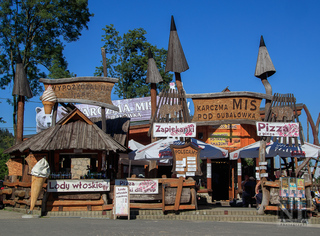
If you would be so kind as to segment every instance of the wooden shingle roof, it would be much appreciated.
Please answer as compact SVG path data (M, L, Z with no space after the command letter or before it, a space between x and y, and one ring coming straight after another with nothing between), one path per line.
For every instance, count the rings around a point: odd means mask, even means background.
M27 150L34 151L45 151L78 149L89 150L107 150L116 152L117 151L126 151L126 147L125 147L113 139L110 135L103 132L98 126L93 123L79 110L75 109L58 123L57 125L35 135L19 144L13 146L5 151L5 153L22 152Z

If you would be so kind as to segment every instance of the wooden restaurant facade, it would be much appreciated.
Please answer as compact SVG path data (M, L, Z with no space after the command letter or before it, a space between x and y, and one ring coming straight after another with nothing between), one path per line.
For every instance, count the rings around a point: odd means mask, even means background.
M129 181L130 189L138 195L130 194L130 199L134 201L129 207L146 208L160 208L164 211L170 210L197 209L196 193L207 193L215 200L230 200L236 197L244 175L256 176L256 168L262 159L256 158L252 167L247 168L242 159L231 160L227 157L200 160L200 149L189 142L181 147L173 145L172 150L184 149L193 155L173 154L173 166L157 166L153 160L143 169L146 178L139 179L125 178L123 164L119 163L119 155L128 153L127 145L128 139L133 139L143 144L153 143L157 140L150 134L153 122L168 123L196 123L196 139L226 149L231 152L262 139L257 136L256 121L270 121L279 115L269 107L287 106L287 100L277 101L270 91L265 73L257 74L266 88L266 94L251 92L231 92L227 89L220 93L200 94L186 94L182 86L180 73L189 68L177 35L175 24L172 17L166 69L175 73L177 92L177 97L173 97L172 93L163 92L164 96L156 104L156 86L162 79L151 56L149 56L147 82L151 84L151 104L150 123L144 121L129 125L128 121L122 123L119 133L107 135L105 109L119 110L111 101L111 90L117 79L105 77L83 77L53 80L41 79L47 91L51 86L57 98L53 109L53 125L48 129L6 150L12 156L7 164L10 178L4 183L6 187L2 192L4 204L27 208L30 204L31 168L44 156L50 165L51 174L40 195L36 205L44 211L103 211L112 209L113 186ZM101 129L77 108L72 103L92 104L101 107ZM192 170L191 176L195 179L183 178L171 178L171 173L178 174L186 171L184 162L189 162ZM56 124L55 120L58 102L68 111L68 115ZM194 106L194 115L190 118L186 98L192 98ZM271 76L275 71L273 67L267 68L270 63L259 62L258 56L257 68L260 63ZM297 120L301 109L295 105L289 104ZM259 50L259 55L265 53L264 41ZM265 110L261 109L261 101L265 102ZM269 166L273 168L272 158ZM162 115L161 106L165 108Z

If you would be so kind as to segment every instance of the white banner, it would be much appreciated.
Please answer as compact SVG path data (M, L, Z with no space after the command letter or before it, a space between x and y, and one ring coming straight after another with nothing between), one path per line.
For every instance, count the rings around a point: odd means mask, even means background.
M257 134L259 136L266 136L285 137L298 137L299 135L299 123L292 123L272 122L256 122Z
M86 192L105 191L110 191L110 180L108 179L82 179L76 180L64 179L61 179L57 180L48 180L47 189L48 192Z
M196 137L196 124L194 123L154 123L153 126L153 137Z
M154 179L136 180L131 180L117 179L115 183L117 185L128 185L129 187L130 194L158 194L158 179Z

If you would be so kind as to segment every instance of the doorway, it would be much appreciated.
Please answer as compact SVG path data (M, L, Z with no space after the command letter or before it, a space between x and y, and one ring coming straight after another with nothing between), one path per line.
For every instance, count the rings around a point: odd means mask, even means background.
M228 200L229 198L229 165L228 161L224 160L217 160L213 161L212 159L212 199L215 200Z

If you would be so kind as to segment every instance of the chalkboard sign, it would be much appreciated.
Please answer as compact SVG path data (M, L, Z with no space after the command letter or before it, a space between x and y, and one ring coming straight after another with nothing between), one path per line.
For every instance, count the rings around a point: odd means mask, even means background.
M127 186L119 186L115 185L114 188L114 199L113 212L114 218L115 220L117 216L128 216L128 220L130 220L130 198L129 187Z

